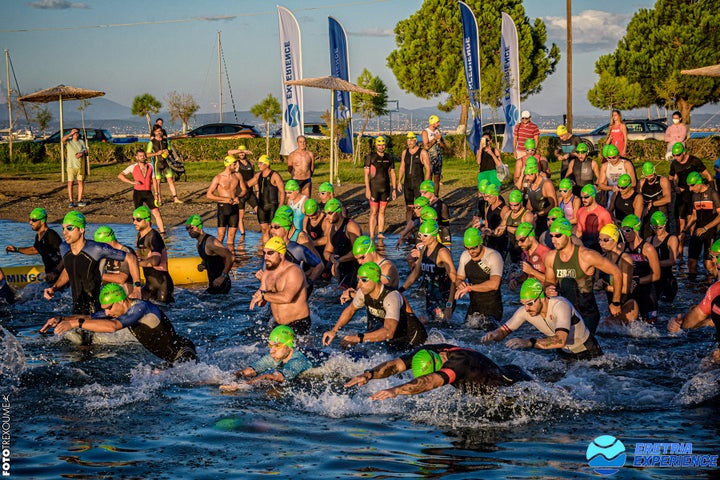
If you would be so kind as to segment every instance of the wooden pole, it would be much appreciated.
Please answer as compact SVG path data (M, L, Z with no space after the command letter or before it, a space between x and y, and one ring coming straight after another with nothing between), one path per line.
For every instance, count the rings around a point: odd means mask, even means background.
M573 105L572 82L572 8L571 6L572 0L566 0L566 17L567 21L566 36L566 48L567 52L566 69L566 126L570 132L572 131L573 125Z

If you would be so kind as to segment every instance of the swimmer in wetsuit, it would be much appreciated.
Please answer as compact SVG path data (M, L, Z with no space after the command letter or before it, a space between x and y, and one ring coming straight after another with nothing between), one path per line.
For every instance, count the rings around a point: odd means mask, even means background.
M143 205L133 211L133 222L138 233L136 239L136 252L145 277L146 283L142 290L142 298L167 303L174 303L174 283L168 271L168 263L167 250L161 234L152 227L150 211L148 207Z
M357 287L357 270L359 265L352 252L352 247L356 238L363 234L359 226L354 220L345 216L342 205L339 200L332 198L326 204L324 210L328 219L325 228L325 235L328 239L324 254L326 259L332 263L332 272L338 279L338 283L342 289Z
M47 226L47 213L44 208L34 208L29 215L29 222L32 230L36 232L35 239L33 246L27 247L19 247L12 245L6 246L6 253L20 253L26 255L31 255L40 254L44 266L45 276L45 281L51 284L56 281L63 268L61 261L60 246L62 242L62 238L53 230Z
M127 297L124 288L117 284L111 283L103 287L98 297L102 310L92 315L76 315L50 318L41 329L40 333L45 333L49 328L53 328L56 335L60 335L74 328L102 333L112 333L126 327L146 349L169 364L197 360L194 343L186 337L178 335L168 318L158 307L147 301Z
M262 231L262 243L266 242L270 238L269 225L279 206L285 204L285 185L279 173L273 170L270 166L270 158L266 155L262 155L258 161L258 167L259 171L247 183L247 187L251 189L257 185L258 196L257 215L257 219Z
M533 380L530 376L515 365L500 366L484 355L477 351L448 344L423 345L419 350L381 364L346 382L345 387L360 386L367 384L370 380L386 378L403 372L409 369L413 371L414 380L401 385L377 392L370 397L371 400L383 400L402 395L411 395L425 392L449 384L465 393L487 393L498 387L511 385L516 382Z
M388 202L396 198L397 182L393 155L385 151L386 141L382 135L375 139L376 151L369 154L365 157L364 168L365 196L370 206L369 228L370 237L374 239L377 232L378 238L384 238L385 220L385 212Z
M186 221L186 230L189 236L197 240L197 247L198 255L202 258L202 263L197 266L198 271L206 271L208 276L208 280L209 286L205 293L214 294L225 294L230 291L231 285L229 274L233 264L233 256L230 250L222 245L220 240L204 232L202 219L199 215L195 214L189 217Z

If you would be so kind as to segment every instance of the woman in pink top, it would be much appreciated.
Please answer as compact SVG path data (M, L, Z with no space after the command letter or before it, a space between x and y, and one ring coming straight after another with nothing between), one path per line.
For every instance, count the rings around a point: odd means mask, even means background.
M626 155L627 137L627 128L622 120L622 116L620 110L612 110L611 121L609 125L609 132L605 144L612 144L616 146L622 158Z
M664 139L667 145L666 159L672 159L672 146L677 142L681 142L684 146L688 136L688 126L682 122L681 112L675 111L672 116L672 120L673 124L669 126L665 132Z

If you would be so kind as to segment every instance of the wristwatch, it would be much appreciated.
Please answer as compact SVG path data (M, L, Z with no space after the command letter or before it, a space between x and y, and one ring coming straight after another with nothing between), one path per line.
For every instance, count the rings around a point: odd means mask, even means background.
M610 302L612 306L618 306L618 307L622 305L622 302L618 301L614 301Z
M446 302L445 307L447 308L451 308L453 307L453 303L451 302Z
M79 318L78 321L78 328L83 328L83 323L84 325L85 319L83 318Z
M144 285L140 282L138 281L133 283L133 287L141 287Z
M357 343L363 343L364 339L364 333L359 333L361 334L358 334L359 342Z

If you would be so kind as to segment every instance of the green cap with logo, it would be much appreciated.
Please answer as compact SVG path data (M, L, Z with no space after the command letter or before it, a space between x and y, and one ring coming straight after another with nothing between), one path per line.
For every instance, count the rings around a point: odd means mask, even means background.
M318 208L317 200L310 198L305 201L305 202L303 206L303 212L307 215L313 215L317 212Z
M490 183L486 186L484 194L487 196L498 196L499 192L498 188L495 184L491 183Z
M192 214L194 215L189 216L186 221L186 225L191 226L193 226L202 229L203 227L203 223L202 218L201 216L197 214Z
M618 179L617 183L618 187L623 188L629 187L631 185L632 181L632 180L629 174L626 173L621 175Z
M274 328L271 332L268 339L269 343L276 344L281 344L286 346L290 348L294 348L294 342L295 334L292 328L286 325L279 325Z
M439 231L439 227L437 222L433 220L429 220L422 223L419 228L419 233L427 235L436 235Z
M324 182L319 186L318 191L321 193L334 193L334 189L331 183L329 182Z
M433 220L437 220L438 216L437 211L429 205L421 208L419 218L420 216L421 221Z
M559 207L553 207L548 213L547 217L556 219L561 218L565 218L565 213L563 209Z
M463 242L464 246L470 248L474 248L479 245L483 245L483 238L481 233L479 229L473 227L467 229L464 233Z
M588 184L584 186L583 186L581 190L581 195L586 196L595 197L597 193L597 188L592 184Z
M537 279L532 277L525 280L522 285L520 289L520 300L534 300L540 298L545 298L544 288L541 282Z
M415 199L413 205L417 207L421 207L429 206L430 202L428 198L426 197L420 196Z
M631 228L636 231L639 231L642 225L642 221L637 216L633 214L628 214L623 220L620 227L627 228Z
M281 205L276 211L275 216L280 216L288 218L292 220L294 216L294 213L291 207L287 205Z
M686 181L687 185L699 185L704 183L703 179L701 174L695 171L693 171L688 175Z
M435 189L435 185L433 181L431 180L425 180L420 184L419 188L420 192L429 192L434 193Z
M655 227L662 226L666 225L668 220L666 214L661 211L657 211L652 214L650 219L651 225Z
M554 221L553 221L549 228L549 233L559 233L568 237L572 237L572 225L567 219L563 218L558 218Z
M332 213L342 211L342 205L340 201L335 198L332 198L325 204L324 211L328 213Z
M527 139L524 143L525 150L531 150L536 149L536 143L534 139L530 138L531 139Z
M685 147L682 142L677 142L673 144L672 149L672 154L675 155L679 155L684 153L685 151Z
M108 243L116 240L115 234L112 228L108 226L101 226L94 232L94 241L100 243Z
M63 225L72 225L80 229L84 229L86 225L86 221L85 217L81 212L77 211L69 211L64 217L63 221Z
M562 190L571 190L572 188L572 181L568 178L563 178L559 183L559 189Z
M655 168L651 161L650 163L648 160L648 162L644 162L642 166L642 175L645 177L651 176L655 174Z
M536 237L534 228L532 224L528 222L522 222L516 227L515 238Z
M99 301L101 305L111 305L122 301L127 298L127 294L123 288L116 283L109 283L102 287L99 296Z
M47 219L47 213L45 209L39 207L34 209L30 212L29 217L31 220L42 221L46 221Z
M515 189L510 192L508 196L508 202L511 203L521 203L523 199L523 193L519 190Z
M588 153L589 149L587 145L583 142L584 143L579 143L576 147L575 151L578 153L582 154L583 153Z
M357 237L353 244L353 255L357 256L364 255L375 252L376 250L374 243L370 237L366 235L361 236Z
M426 349L420 349L413 357L411 363L411 369L415 379L435 372L441 369L442 365L442 360L439 354L434 351Z
M367 262L360 266L357 274L358 278L363 277L367 278L372 281L376 283L380 283L381 271L380 267L374 262Z
M299 191L300 189L299 185L297 181L290 179L292 180L288 180L285 184L285 189L288 193L289 192Z
M608 144L610 145L607 145L606 157L610 158L619 156L619 152L618 147L612 144Z
M139 219L146 220L150 221L151 217L151 212L149 208L145 205L142 205L134 210L132 216Z
M290 230L293 224L291 219L284 215L280 215L276 213L271 222L271 224L275 224L288 231Z

